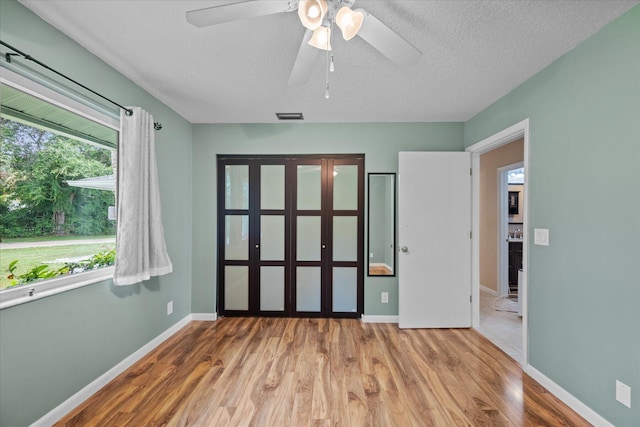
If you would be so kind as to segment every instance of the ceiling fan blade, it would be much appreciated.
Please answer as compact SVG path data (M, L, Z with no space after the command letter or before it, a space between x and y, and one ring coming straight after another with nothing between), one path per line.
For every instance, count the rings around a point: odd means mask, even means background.
M290 11L290 0L274 0L264 1L248 0L235 3L190 11L186 12L186 18L188 22L197 27L202 27L211 26L233 21L249 19L251 18Z
M362 9L357 9L353 12L361 12L364 16L363 24L357 35L401 67L408 67L415 64L423 54L407 41L368 12Z
M307 83L317 57L320 50L308 44L314 32L310 30L306 30L290 77L289 86L300 86Z

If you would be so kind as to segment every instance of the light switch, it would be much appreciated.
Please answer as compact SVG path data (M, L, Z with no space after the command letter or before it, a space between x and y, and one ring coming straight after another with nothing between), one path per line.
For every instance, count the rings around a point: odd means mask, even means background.
M535 228L534 231L534 244L536 245L549 246L549 230L547 229L543 229Z

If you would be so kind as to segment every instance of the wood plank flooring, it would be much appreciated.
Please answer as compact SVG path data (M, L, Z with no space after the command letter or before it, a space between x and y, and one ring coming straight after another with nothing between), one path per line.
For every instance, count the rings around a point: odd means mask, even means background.
M223 318L215 322L192 322L59 421L56 426L320 426L445 426L585 426L589 424L520 370L520 366L473 329L433 330L401 330L394 324L366 324L350 319Z
M369 275L381 275L385 276L393 274L391 270L388 268L384 266L369 266Z

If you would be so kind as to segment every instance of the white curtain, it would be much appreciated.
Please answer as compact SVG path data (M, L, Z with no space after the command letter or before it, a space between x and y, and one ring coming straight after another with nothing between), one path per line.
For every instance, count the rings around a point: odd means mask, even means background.
M163 275L172 272L172 264L167 252L161 218L161 205L158 185L153 120L150 114L138 107L130 107L133 111L133 116L128 116L122 110L117 172L118 185L117 190L117 246L114 279L114 284L119 286L137 283L155 276Z

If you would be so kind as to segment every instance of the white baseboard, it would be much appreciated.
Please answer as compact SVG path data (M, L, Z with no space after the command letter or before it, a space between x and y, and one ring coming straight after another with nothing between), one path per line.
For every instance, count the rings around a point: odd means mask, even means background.
M46 427L51 426L78 406L135 363L193 320L193 315L187 315L181 320L162 333L99 377L72 396L31 425L31 427Z
M192 313L191 316L191 320L196 321L215 321L219 318L217 318L217 313Z
M484 286L485 285L480 284L480 288L481 290L486 292L494 296L498 296L498 292L497 291Z
M596 427L615 427L615 426L560 386L546 376L531 365L526 365L525 372L544 387L555 396Z
M361 321L364 323L398 323L399 320L397 315L366 315L362 314Z

